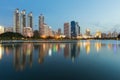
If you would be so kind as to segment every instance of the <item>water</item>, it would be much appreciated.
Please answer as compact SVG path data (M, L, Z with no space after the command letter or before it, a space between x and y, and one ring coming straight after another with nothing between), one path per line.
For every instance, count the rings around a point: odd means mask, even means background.
M82 40L84 41L78 41L71 43L18 43L12 44L8 43L4 44L0 44L0 80L120 80L120 41L109 40L109 41L103 40L105 41L93 41L95 40L89 41L85 40L87 41Z

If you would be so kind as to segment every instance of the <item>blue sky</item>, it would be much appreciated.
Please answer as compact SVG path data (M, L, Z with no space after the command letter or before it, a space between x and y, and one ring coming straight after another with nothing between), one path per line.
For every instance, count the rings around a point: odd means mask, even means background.
M63 30L63 26L64 22L69 22L73 20L77 21L81 27L82 34L83 33L84 33L86 28L92 29L91 30L92 34L93 33L97 30L102 30L100 31L106 32L117 29L118 27L120 31L120 0L0 0L0 25L7 27L9 26L13 26L13 13L16 8L18 8L21 10L25 9L27 12L28 14L31 10L33 12L34 18L34 25L38 25L38 16L42 13L45 17L45 21L48 25L52 26L53 29L56 30L59 28L62 28ZM34 27L34 29L38 29L38 27Z

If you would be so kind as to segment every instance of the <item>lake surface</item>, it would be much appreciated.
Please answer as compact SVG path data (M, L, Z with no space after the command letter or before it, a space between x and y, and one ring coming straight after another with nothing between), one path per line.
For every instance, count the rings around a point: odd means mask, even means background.
M10 43L0 44L0 80L120 80L120 41L110 40L95 40L87 41L82 40L84 41L79 41L68 43L13 43L15 44Z

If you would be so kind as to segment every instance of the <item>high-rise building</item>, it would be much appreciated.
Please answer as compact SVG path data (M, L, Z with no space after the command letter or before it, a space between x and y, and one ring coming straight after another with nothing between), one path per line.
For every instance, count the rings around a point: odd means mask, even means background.
M21 33L23 33L24 26L25 28L26 26L26 11L24 10L22 10L21 15L21 25L20 23L21 27L21 31L22 29Z
M4 27L2 26L0 26L0 34L4 33Z
M28 15L28 27L29 27L33 28L33 15L31 11Z
M64 23L64 34L67 38L71 38L71 29L69 23Z
M80 35L80 25L79 27L78 22L72 21L71 22L71 38L77 38L78 35Z
M44 16L41 14L39 17L39 30L40 36L44 35Z
M14 32L21 33L20 24L20 18L19 9L17 8L14 13Z
M61 32L61 28L59 28L58 31L58 35L59 35L63 34Z
M90 29L86 29L86 35L89 36L90 36Z
M78 37L80 34L80 27L77 21L76 24L77 29L76 27L77 35Z

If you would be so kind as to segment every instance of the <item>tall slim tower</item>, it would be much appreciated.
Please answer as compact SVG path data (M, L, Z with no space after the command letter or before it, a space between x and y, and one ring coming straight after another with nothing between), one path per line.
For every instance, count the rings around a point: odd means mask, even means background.
M31 11L28 15L28 27L29 27L33 28L33 15Z
M39 17L39 32L41 36L44 35L44 16L41 14Z
M14 13L14 32L20 33L20 18L19 9L17 8Z
M24 10L22 10L21 15L21 31L22 29L21 33L23 33L24 26L25 28L26 26L26 11Z
M68 22L64 23L64 34L67 38L71 38L71 30L70 26Z
M76 29L77 31L76 26L76 22L75 21L71 21L71 36L72 38L76 38L77 36L77 32Z

